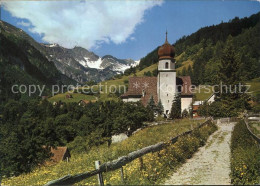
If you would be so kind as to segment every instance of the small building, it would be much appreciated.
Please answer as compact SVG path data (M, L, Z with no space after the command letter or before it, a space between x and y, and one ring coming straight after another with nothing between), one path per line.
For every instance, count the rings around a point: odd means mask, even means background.
M83 106L83 107L90 103L90 102L93 103L97 101L95 100L90 100L92 101L86 100L80 100L78 103L79 106Z
M67 147L60 147L52 148L51 146L51 151L52 155L51 160L53 162L59 163L58 162L66 160L66 161L70 161L69 160L71 156L70 153Z
M70 94L66 94L65 98L68 99L72 98L74 97Z
M201 104L202 106L203 102L204 101L195 101L193 104L193 116L194 118L199 117L198 112L198 110Z
M42 100L47 100L48 98L48 96L42 96Z

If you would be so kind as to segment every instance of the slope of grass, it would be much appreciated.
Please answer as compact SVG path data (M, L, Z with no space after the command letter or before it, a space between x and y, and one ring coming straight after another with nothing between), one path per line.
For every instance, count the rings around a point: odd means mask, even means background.
M251 121L250 123L249 121L249 125L251 130L254 134L260 138L260 122L258 121L259 122L255 121Z
M185 66L186 70L187 70L190 64L191 68L193 64L193 61L192 61L189 59L187 60L183 62L182 61L182 66L178 68L177 69L177 73L179 71L180 73Z
M74 93L70 94L72 95L72 98L66 98L66 95L69 93L65 93L63 94L58 94L48 99L51 102L56 102L61 101L66 103L73 102L79 102L81 100L88 100L88 101L92 100L96 100L96 97L94 96L81 94L79 93Z
M201 86L197 86L195 92L196 92L195 95L195 100L198 100L203 101L208 99L213 93L212 87L209 85L205 85Z
M249 90L254 96L259 95L260 95L260 77L258 78L252 79L252 80L245 83L248 85L250 85L250 89Z
M88 153L80 154L72 154L71 162L62 162L52 166L43 166L28 174L24 174L17 177L9 178L10 179L4 178L2 181L3 185L42 185L50 181L64 176L70 174L74 175L75 174L81 173L86 171L90 171L94 169L94 161L99 160L102 162L110 161L128 153L156 143L163 141L167 141L171 138L196 126L205 120L196 121L187 119L183 119L185 120L181 120L169 123L146 128L136 133L124 141L117 143L113 144L108 148L106 144L92 149ZM91 178L79 183L80 184L91 184L89 185L97 184L95 176ZM105 173L105 179L109 179L113 184L113 176L117 174L118 171L114 171L109 173ZM131 176L131 169L126 173Z

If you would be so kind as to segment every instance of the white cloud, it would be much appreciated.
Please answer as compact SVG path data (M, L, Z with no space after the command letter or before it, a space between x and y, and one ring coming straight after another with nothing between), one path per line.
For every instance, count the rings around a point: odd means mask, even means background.
M19 22L16 24L26 27L28 27L32 25L28 22L20 21L22 22Z
M26 19L34 26L29 30L34 33L43 34L43 40L50 43L57 43L65 47L71 48L75 46L75 45L84 47L88 49L93 47L97 47L104 42L113 42L117 44L124 42L134 33L136 26L144 21L144 16L145 12L155 6L162 4L162 1L136 1L126 0L124 1L12 1L3 3L5 9L11 13L15 17Z

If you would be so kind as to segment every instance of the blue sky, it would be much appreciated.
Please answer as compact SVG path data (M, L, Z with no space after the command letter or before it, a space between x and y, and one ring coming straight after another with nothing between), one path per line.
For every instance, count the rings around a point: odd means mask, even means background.
M256 1L168 1L143 1L137 0L124 3L115 0L113 1L46 1L36 2L22 1L6 2L1 9L1 19L24 30L36 40L39 42L50 43L57 43L65 47L72 48L76 45L81 46L101 56L108 54L112 55L118 58L130 58L137 60L144 56L151 51L164 42L166 28L168 31L168 38L169 42L173 43L184 35L188 35L198 30L199 28L228 21L236 16L242 18L251 15L260 11L260 3Z

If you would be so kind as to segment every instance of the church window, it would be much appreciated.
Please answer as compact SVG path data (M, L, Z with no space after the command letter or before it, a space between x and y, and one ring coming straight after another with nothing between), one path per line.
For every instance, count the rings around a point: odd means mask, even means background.
M169 104L169 99L168 102Z
M168 97L168 94L167 95Z
M165 69L168 69L169 67L169 63L167 61L165 64Z

